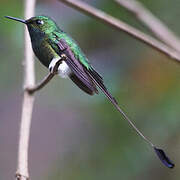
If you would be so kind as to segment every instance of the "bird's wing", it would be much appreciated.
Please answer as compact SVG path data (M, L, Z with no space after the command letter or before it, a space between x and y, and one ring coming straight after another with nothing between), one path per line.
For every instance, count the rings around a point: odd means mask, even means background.
M74 54L64 39L60 39L56 44L56 46L59 48L55 48L56 53L59 55L65 54L67 58L65 61L75 76L74 75L72 79L79 87L89 94L90 94L98 93L98 91L95 84L87 73L85 72L84 67L80 61L74 56ZM89 93L86 91L85 91L86 87L89 89ZM82 86L83 86L84 84L84 90ZM82 81L83 85L81 83Z
M117 106L117 102L107 89L104 84L103 79L94 69L91 65L89 69L87 69L76 57L75 59L74 54L71 50L69 46L64 39L60 39L57 44L57 45L59 49L59 55L63 53L68 57L66 61L66 62L75 75L89 87L94 90L97 94L98 90L96 88L97 85L107 97L114 105L116 108Z

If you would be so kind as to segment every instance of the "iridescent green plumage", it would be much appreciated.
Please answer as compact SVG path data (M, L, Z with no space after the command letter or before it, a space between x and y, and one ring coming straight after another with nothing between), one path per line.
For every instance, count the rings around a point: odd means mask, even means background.
M52 56L56 56L59 50L57 46L59 40L64 39L73 52L75 57L88 69L91 67L86 57L80 48L74 40L68 35L60 29L57 25L51 18L44 16L37 16L27 20L27 24L31 38L33 50L42 63L47 66L48 64L52 60ZM44 22L43 26L38 26L35 22L40 20ZM44 49L49 52L44 53ZM48 57L48 63L47 60L44 56ZM37 39L37 33L39 34ZM41 35L42 32L42 37Z

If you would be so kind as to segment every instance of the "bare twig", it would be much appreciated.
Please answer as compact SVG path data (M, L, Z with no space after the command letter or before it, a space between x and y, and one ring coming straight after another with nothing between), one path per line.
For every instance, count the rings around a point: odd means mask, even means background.
M132 13L149 28L156 36L156 37L160 39L165 43L170 46L174 49L180 52L180 39L161 21L156 17L141 3L136 0L115 0L118 4L122 6L128 10Z
M22 105L22 112L20 128L19 146L18 155L18 162L17 166L16 179L19 180L28 180L29 178L28 165L28 154L29 138L31 122L33 106L34 102L34 97L26 91L24 93L24 97ZM25 87L32 86L34 86L35 82L34 63L33 59L33 55L29 37L27 30L25 30L25 56L24 71L25 75L24 84ZM25 19L27 19L33 16L34 14L35 4L36 0L25 0Z
M52 71L53 72L51 72L39 83L33 87L29 87L25 89L27 90L30 94L32 94L37 91L41 89L54 77L57 73L59 65L63 59L64 61L65 59L64 55L63 57L60 58L56 63Z
M86 14L95 18L112 27L118 30L122 31L139 40L150 46L160 52L169 57L177 62L180 62L180 54L175 50L157 40L146 34L127 24L107 14L100 10L89 5L88 4L78 0L74 1L75 0L58 0Z
M26 90L31 94L32 94L37 91L43 88L55 75L56 74L50 73L42 80L42 81L33 87L27 87Z

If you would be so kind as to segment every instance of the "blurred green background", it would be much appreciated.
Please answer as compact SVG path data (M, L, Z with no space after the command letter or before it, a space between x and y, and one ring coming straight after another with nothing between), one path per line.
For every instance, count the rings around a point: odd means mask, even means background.
M163 55L135 40L124 33L118 32L103 24L74 10L55 0L37 0L36 14L52 16L63 30L69 33L79 44L98 72L104 76L105 84L116 98L123 109L142 131L156 144L165 149L176 165L175 169L169 170L161 164L150 147L140 139L127 123L101 93L92 97L87 95L77 88L70 80L66 80L56 77L42 90L36 94L32 124L30 144L29 165L31 179L46 180L51 179L56 180L99 180L120 179L125 180L146 179L178 180L180 175L180 131L180 65L173 62ZM10 180L14 178L16 167L17 152L22 96L23 69L22 65L23 55L23 25L6 19L2 16L7 15L23 18L23 1L17 0L0 0L0 51L1 55L0 68L0 179ZM180 4L178 0L150 0L141 0L147 7L178 35L180 35L180 24L178 20L180 16ZM123 8L117 6L113 1L105 0L85 0L89 3L115 16L148 33L148 30ZM38 82L48 71L36 60L36 78Z

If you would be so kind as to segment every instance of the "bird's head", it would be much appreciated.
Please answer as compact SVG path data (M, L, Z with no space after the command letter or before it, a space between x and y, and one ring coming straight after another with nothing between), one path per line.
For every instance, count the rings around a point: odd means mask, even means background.
M5 17L22 23L26 24L31 35L31 33L43 33L47 34L53 32L55 30L59 29L55 22L49 17L45 16L36 16L31 18L27 20L25 20L9 16L5 16Z

